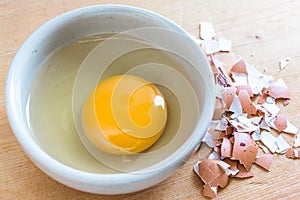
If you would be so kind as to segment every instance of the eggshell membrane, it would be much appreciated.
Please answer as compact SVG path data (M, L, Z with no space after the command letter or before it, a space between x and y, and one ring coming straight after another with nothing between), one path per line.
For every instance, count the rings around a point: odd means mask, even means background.
M233 65L230 71L233 72L243 74L249 75L248 74L246 67L246 62L242 59L241 59Z
M237 89L234 87L226 87L228 88L224 88L222 95L224 103L225 102L227 110L228 109L229 109L233 101L236 94Z
M279 114L279 115L276 116L274 122L274 124L279 132L280 132L284 131L287 127L287 118L284 116Z
M256 158L255 163L256 164L260 166L268 171L270 171L270 168L272 164L272 161L273 155L269 154L264 154L260 156L261 157Z
M257 110L255 106L253 104L247 91L245 90L240 90L239 95L238 93L238 97L241 103L243 109L243 113L252 114L256 114Z

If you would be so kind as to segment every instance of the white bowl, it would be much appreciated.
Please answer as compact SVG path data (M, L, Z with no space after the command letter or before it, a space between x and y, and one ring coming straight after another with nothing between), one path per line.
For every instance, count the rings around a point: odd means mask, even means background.
M199 47L187 33L177 25L165 18L155 13L138 8L118 5L101 5L83 8L68 12L53 19L38 29L26 40L17 53L10 67L6 84L6 105L7 113L10 124L17 139L30 159L43 171L51 177L63 184L78 190L99 194L115 194L128 193L144 189L154 185L164 180L176 172L176 171L188 159L198 146L208 126L213 113L214 103L214 87L213 76L206 58ZM173 153L163 160L154 164L161 166L156 169L145 173L135 173L99 174L87 172L72 168L56 160L41 148L35 139L29 126L26 114L26 107L32 81L36 71L44 59L56 49L74 40L101 33L127 31L136 28L142 28L145 27L155 27L168 29L179 33L185 37L180 41L174 40L174 44L181 45L185 55L190 58L196 69L186 69L186 75L192 86L196 89L195 93L199 101L199 107L201 111L198 122L186 141ZM169 40L173 38L165 38Z

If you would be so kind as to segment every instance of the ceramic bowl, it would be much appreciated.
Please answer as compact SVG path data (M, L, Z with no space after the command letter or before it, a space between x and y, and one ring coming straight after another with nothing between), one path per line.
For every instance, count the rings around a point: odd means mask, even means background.
M134 192L150 187L166 179L176 172L186 161L193 153L199 145L209 124L214 109L214 85L213 76L206 57L200 48L193 40L187 32L177 25L169 20L153 12L138 8L128 6L116 5L99 5L79 9L65 13L49 21L34 32L23 44L15 56L11 64L7 78L5 98L6 98L6 106L9 122L17 139L27 155L41 170L54 179L63 184L75 189L87 192L99 194L118 194ZM27 102L30 92L33 79L43 60L56 49L72 41L89 36L104 33L117 33L142 28L157 28L161 30L167 30L175 32L180 36L172 38L166 34L162 33L161 37L155 36L164 48L169 48L188 60L195 67L191 68L187 67L183 68L182 73L190 83L194 91L197 105L189 105L191 110L195 106L200 110L195 119L189 119L187 113L184 117L188 120L196 120L194 127L192 127L185 140L181 142L179 146L165 158L156 162L147 173L124 172L108 174L93 173L76 169L64 164L51 156L42 148L36 140L28 122Z

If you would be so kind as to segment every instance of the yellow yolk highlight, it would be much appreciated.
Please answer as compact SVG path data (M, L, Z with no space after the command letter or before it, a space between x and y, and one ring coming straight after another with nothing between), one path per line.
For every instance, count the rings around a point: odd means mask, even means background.
M82 112L82 122L85 133L93 144L100 149L108 153L119 154L138 153L148 148L155 143L162 133L165 127L167 119L167 110L166 103L163 96L157 88L151 83L139 77L131 75L117 75L109 78L101 82L88 97L84 105Z

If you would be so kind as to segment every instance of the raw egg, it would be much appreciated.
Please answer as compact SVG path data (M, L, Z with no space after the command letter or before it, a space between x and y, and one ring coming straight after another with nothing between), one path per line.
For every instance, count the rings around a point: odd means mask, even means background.
M145 150L155 143L159 138L163 132L167 121L167 106L164 98L161 92L151 83L146 80L136 76L130 75L118 75L109 78L101 82L89 95L83 107L82 114L82 123L84 131L90 141L98 148L108 153L117 154L124 154L137 153Z

